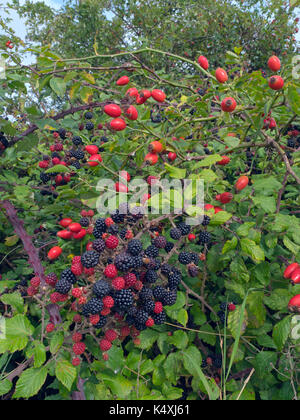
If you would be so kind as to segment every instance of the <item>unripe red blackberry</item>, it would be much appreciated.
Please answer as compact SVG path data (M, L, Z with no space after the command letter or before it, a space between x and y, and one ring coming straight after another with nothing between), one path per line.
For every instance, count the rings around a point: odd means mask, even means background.
M135 274L133 273L128 273L124 275L125 285L126 288L134 287L134 286L136 283L137 279Z
M105 338L110 342L112 342L116 340L118 336L117 332L115 330L111 329L110 329L105 332Z
M120 290L124 289L125 285L125 281L123 277L116 277L116 278L112 280L112 287L116 290Z
M81 323L82 319L80 315L79 314L75 314L73 318L73 322L76 323Z
M90 315L89 320L92 325L97 325L99 323L100 319L100 315L98 314L93 314L95 315Z
M73 347L73 351L75 355L80 355L84 353L86 348L85 344L82 342L77 342L79 343L74 343Z
M104 306L104 308L112 308L114 305L114 299L110 296L105 296L102 301Z
M72 361L72 365L75 367L79 366L81 363L81 359L77 357L75 358L73 358Z
M82 295L82 290L79 288L73 288L71 294L72 292L72 296L76 298L80 298Z
M75 332L72 336L72 340L74 343L78 343L81 342L82 338L82 334L78 332Z
M37 288L40 286L41 281L39 277L33 277L30 281L31 286Z
M109 278L115 278L117 276L118 272L116 266L112 264L110 264L105 268L104 273L104 275Z
M51 273L47 275L45 280L47 284L51 286L51 287L55 287L55 285L58 280L58 279L55 273Z
M53 332L55 328L55 325L52 323L48 323L46 327L46 332L49 333Z
M153 318L149 317L147 321L146 322L146 327L152 327L154 324L155 323Z
M113 249L117 248L119 243L119 239L115 236L111 235L107 240L106 238L105 244L108 249Z
M108 351L111 347L112 346L111 342L106 339L102 339L99 344L101 350L104 351Z
M158 314L162 312L163 310L163 306L161 302L155 302L155 307L153 312L156 314Z
M74 275L76 276L80 276L83 272L83 268L81 264L75 264L71 266L71 270Z

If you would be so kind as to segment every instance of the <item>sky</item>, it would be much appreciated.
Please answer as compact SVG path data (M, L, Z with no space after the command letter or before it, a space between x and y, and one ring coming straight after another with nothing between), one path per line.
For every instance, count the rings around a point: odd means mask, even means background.
M25 19L20 18L18 14L17 13L10 10L9 12L9 16L12 20L9 26L13 28L16 34L16 36L20 37L24 41L26 37L26 30ZM44 3L54 8L59 9L60 5L64 4L63 3L63 0L31 0L35 2L40 1L44 1ZM32 61L32 57L29 53L25 59L25 63L23 64L28 64ZM0 0L0 6L5 6L9 1L10 0ZM297 39L300 43L300 30L296 36ZM300 8L298 8L298 14L300 17ZM7 12L6 15L8 16ZM1 11L2 13L2 8ZM5 13L4 16L5 18ZM0 32L1 34L1 29Z

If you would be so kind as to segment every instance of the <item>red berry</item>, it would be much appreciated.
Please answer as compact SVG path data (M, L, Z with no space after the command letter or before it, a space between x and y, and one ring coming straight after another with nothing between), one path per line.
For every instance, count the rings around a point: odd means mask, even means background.
M95 213L94 212L93 210L88 210L87 215L89 217L93 217Z
M82 228L82 226L78 223L72 222L74 223L71 223L68 227L71 232L76 233L80 232Z
M128 118L133 121L137 120L138 118L138 112L136 108L132 105L128 107L125 113Z
M125 283L125 287L127 288L134 287L135 284L137 280L136 275L133 273L127 273L124 277Z
M99 162L103 162L101 161L103 160L101 155L99 154L94 154L96 155L91 155L89 159L88 164L89 166L94 167L99 165Z
M73 288L71 293L73 297L78 298L80 298L82 295L82 290L79 288Z
M118 117L122 114L122 110L121 109L118 105L114 104L109 104L104 106L104 112L108 115L112 117Z
M130 335L130 330L129 326L123 326L121 329L121 336L124 337L128 337L126 336Z
M84 274L86 274L88 276L92 276L95 272L95 268L91 268L87 269L88 268L84 268Z
M34 288L38 288L40 285L41 281L39 277L33 277L30 281L31 286L36 287Z
M81 239L86 236L87 232L87 230L82 228L78 233L73 233L73 238L76 239Z
M94 145L89 145L85 146L85 150L89 153L87 154L93 155L97 155L99 150L98 146ZM85 217L84 215L83 217Z
M230 97L226 97L222 102L221 105L221 109L225 112L230 112L234 111L237 105L237 104L234 98Z
M155 176L151 176L151 175L147 177L147 183L150 185L154 185L160 180Z
M84 296L81 296L78 300L79 305L82 305L86 304L87 300L88 299Z
M145 156L144 161L145 162L150 165L155 165L158 161L158 155L155 153L149 153Z
M78 343L81 342L82 338L82 334L78 332L75 332L72 336L72 340L74 343Z
M149 151L153 153L161 153L163 149L163 146L161 142L159 141L154 141L150 143L149 147Z
M128 76L123 76L117 80L116 84L119 86L123 86L128 84L130 80Z
M216 196L216 200L221 202L222 204L226 204L232 201L233 197L233 194L232 194L228 192L225 192Z
M51 286L52 287L54 287L56 284L58 280L58 279L55 273L49 273L51 274L47 275L45 280L47 284Z
M271 70L275 72L281 69L281 64L280 59L276 56L271 56L268 61L268 66L270 69Z
M114 118L110 123L111 130L112 129L116 131L121 131L125 129L126 127L126 122L121 118Z
M106 339L102 339L99 344L101 350L104 351L108 351L111 347L112 346L111 342Z
M81 323L81 319L82 320L80 315L79 314L75 314L73 318L73 322L76 323Z
M120 290L124 289L125 285L125 281L123 277L117 277L112 280L112 287L116 290Z
M73 347L73 351L75 355L79 355L83 354L86 348L85 344L82 342L78 342L74 343Z
M110 329L105 332L105 338L110 342L112 342L117 339L118 335L116 331L112 329Z
M57 236L62 239L71 239L73 235L69 230L62 230L57 232Z
M116 277L118 273L116 268L115 265L111 264L107 266L104 271L104 275L109 278L114 278Z
M137 89L135 88L131 88L127 90L126 95L133 97L137 97L139 94Z
M49 166L49 162L47 161L40 161L39 163L39 167L42 168L47 168Z
M289 301L288 308L292 311L298 313L300 313L300 294L299 294L295 296Z
M108 361L109 359L109 355L107 353L103 353L102 357L104 361Z
M299 284L300 282L300 268L295 270L294 270L292 274L291 275L291 280L292 284Z
M235 185L235 188L239 191L243 190L249 183L249 178L246 176L241 176L238 180Z
M230 161L230 158L227 156L222 156L222 160L217 162L218 165L222 165L223 166L227 165Z
M204 56L200 56L199 55L198 62L203 69L206 70L208 69L209 65L209 63L206 57Z
M142 281L138 280L135 284L134 286L135 290L139 291L143 288L143 284Z
M153 89L155 90L152 90L151 94L153 99L158 102L164 102L166 98L166 94L162 91L158 89Z
M75 367L79 366L81 362L81 359L77 357L75 358L73 358L72 361L72 365Z
M55 325L52 323L48 323L46 327L46 332L49 333L53 332L55 328Z
M90 315L89 320L92 325L97 325L99 323L100 319L100 315L98 314L93 314L95 315Z
M191 243L192 242L196 239L196 235L191 233L188 235L188 239Z
M168 154L168 158L170 161L174 161L177 157L177 154L174 152L169 152Z
M62 251L62 249L58 246L54 246L56 247L51 248L49 252L48 253L48 259L53 260L57 258L61 255Z
M130 174L126 171L122 170L124 171L121 171L119 172L119 176L124 179L128 182L132 179L131 178Z
M269 80L269 87L274 90L281 90L284 86L284 81L281 77L276 75L277 76L272 76Z
M228 311L232 312L236 310L236 305L232 303L228 305Z
M158 314L162 312L163 310L163 306L161 302L155 302L155 306L154 313Z
M148 320L147 320L145 325L148 327L152 327L154 325L154 321L153 318L149 317Z
M292 274L296 269L300 268L299 264L297 263L293 263L291 264L285 269L284 274L284 278L289 279L290 279Z
M111 311L110 308L105 308L101 311L101 315L106 316L109 314L110 314Z
M128 193L129 190L127 186L119 182L118 181L115 185L115 190L118 192L124 193Z
M113 307L114 305L114 300L111 296L107 296L105 297L104 297L102 301L104 306L104 308L108 308L109 309Z
M215 74L217 79L220 83L224 83L228 80L228 76L226 71L224 69L220 68L217 69Z

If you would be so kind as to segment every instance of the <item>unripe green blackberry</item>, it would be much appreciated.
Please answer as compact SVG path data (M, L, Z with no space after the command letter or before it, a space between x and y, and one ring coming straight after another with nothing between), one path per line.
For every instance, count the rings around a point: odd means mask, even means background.
M131 255L136 256L140 254L143 250L143 247L141 241L133 239L128 244L128 251Z
M84 252L81 258L81 262L84 268L92 268L96 266L99 262L99 257L100 257L99 253L93 250L92 251L88 251Z
M109 284L104 280L98 280L93 286L93 292L98 298L102 298L110 294L111 290L111 288Z
M60 293L60 294L64 295L68 294L72 287L72 284L68 281L65 279L61 279L56 283L55 288L56 292Z
M175 240L179 240L181 238L182 234L180 229L178 228L172 228L170 231L170 237Z

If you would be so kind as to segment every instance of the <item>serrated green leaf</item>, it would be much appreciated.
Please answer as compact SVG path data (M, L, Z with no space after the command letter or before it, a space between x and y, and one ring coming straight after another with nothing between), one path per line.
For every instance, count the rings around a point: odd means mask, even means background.
M34 368L30 368L24 371L21 375L19 379L16 384L16 389L13 398L23 398L27 399L37 394L46 381L47 373L47 368L43 367L38 369Z
M65 360L59 360L56 365L55 372L57 379L70 391L73 384L75 380L77 375L77 371L75 367L73 367L71 363L69 361Z

